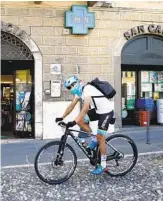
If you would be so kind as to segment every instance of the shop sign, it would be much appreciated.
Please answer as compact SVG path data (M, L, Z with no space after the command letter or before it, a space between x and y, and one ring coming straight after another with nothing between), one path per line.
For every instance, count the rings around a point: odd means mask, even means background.
M65 14L65 27L68 28L72 28L72 34L88 34L88 30L89 28L93 29L95 26L95 14L92 12L88 12L88 7L83 5L73 5L72 7L72 11L66 11Z
M127 40L131 39L136 36L143 34L155 34L163 36L163 27L159 26L161 25L149 24L151 25L143 25L135 27L124 33L124 36L126 39Z

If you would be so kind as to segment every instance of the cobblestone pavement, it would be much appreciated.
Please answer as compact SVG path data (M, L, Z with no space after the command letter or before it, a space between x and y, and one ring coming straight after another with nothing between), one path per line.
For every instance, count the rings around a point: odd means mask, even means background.
M95 176L90 174L89 172L93 167L87 163L89 162L78 162L78 165L74 175L66 182L62 184L54 186L48 185L40 181L36 175L33 167L24 167L2 168L1 179L1 191L2 197L0 198L4 201L22 201L26 200L31 201L62 201L66 200L77 201L95 201L93 200L103 201L163 201L163 154L161 155L153 155L139 156L137 164L133 171L129 173L125 176L120 178L114 178L109 176L105 173L99 176Z

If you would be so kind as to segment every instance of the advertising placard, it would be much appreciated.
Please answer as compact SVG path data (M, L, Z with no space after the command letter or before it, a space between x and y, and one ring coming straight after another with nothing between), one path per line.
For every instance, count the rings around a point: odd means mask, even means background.
M141 71L141 82L149 82L149 71Z
M157 83L158 81L158 75L157 71L150 71L150 83Z
M152 83L141 83L141 91L144 92L151 92L152 90Z
M158 71L158 83L163 83L163 71Z

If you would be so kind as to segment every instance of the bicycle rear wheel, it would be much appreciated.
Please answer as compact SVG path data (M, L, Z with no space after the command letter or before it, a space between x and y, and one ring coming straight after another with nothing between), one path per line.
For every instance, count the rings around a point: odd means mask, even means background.
M107 169L109 169L105 172L107 173L111 176L115 176L113 177L119 176L123 176L125 175L132 170L136 163L137 162L138 154L137 148L133 140L127 136L120 134L117 134L110 136L106 139L107 149Z
M77 158L76 154L74 150L70 145L66 143L65 146L62 158L59 159L61 160L56 160L58 156L58 152L59 146L63 146L63 142L59 141L52 141L43 146L38 152L35 158L34 166L37 176L43 181L49 184L59 184L64 182L70 178L73 174L76 168L77 164ZM66 161L64 160L66 157Z

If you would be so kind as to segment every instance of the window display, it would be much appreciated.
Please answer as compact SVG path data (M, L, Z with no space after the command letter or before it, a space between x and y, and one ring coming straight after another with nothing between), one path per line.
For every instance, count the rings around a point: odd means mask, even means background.
M150 109L151 113L151 120L153 124L157 124L157 110L156 101L159 100L163 99L163 71L158 71L136 70L134 71L122 71L122 114L123 124L128 124L128 123L125 122L130 122L129 124L135 124L135 121L132 120L135 119L139 116L140 111L145 111ZM142 108L138 107L138 100L141 101L147 101L148 99L154 102L151 106L149 103L148 107L144 107ZM138 120L139 124L140 126L140 123Z
M157 83L158 81L158 75L157 71L150 71L150 83Z
M2 77L1 82L1 131L8 131L12 129L13 115L13 83L11 82L8 83L4 78L2 74L1 79Z
M32 86L31 81L30 71L28 70L19 70L17 71L16 72L16 121L15 130L18 131L27 131L31 132L32 131L31 120L31 107L30 102Z
M150 97L155 99L155 100L160 97L161 93L159 92L163 92L163 71L141 71L141 97ZM149 75L150 79L147 79L148 76L147 76L145 80L144 78L144 74L145 75ZM144 94L143 96L143 92L145 92ZM148 82L146 81L149 80ZM157 92L159 93L156 93Z
M142 83L147 82L148 84L149 80L149 71L141 71L141 82L144 82Z
M158 83L163 83L163 71L158 71Z
M144 92L152 92L152 83L141 83L141 91Z
M158 92L163 92L163 82L162 84L161 83L153 85L155 86L155 91Z
M131 71L123 71L122 74L122 94L123 102L124 106L122 106L128 109L126 110L133 110L135 107L135 98L136 94L135 87L136 89L135 84L135 72Z

